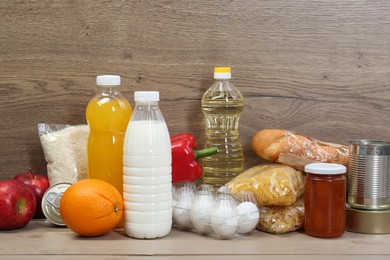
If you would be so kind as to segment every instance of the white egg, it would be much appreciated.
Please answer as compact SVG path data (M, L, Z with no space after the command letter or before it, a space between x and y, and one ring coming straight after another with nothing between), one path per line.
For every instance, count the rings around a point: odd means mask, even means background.
M177 202L174 208L173 209L173 218L174 222L180 230L181 229L188 229L192 228L192 224L191 220L190 213L191 200L182 200L178 202Z
M254 203L250 202L243 202L238 205L237 209L239 217L238 225L237 230L238 233L247 233L253 230L256 226L259 220L259 211L257 207Z
M193 189L189 187L182 187L176 190L176 203L174 207L173 208L173 220L176 226L180 229L187 230L185 229L189 229L193 228L190 215L190 210L192 202L193 199L195 194Z
M237 229L238 223L238 213L236 207L231 205L228 203L220 203L217 207L212 213L211 220L212 229L216 236L220 239L228 239L232 238L235 233Z
M210 220L211 222L211 212L214 206L214 200L210 192L210 196L206 195L204 195L196 196L192 204L190 214L191 220L196 232L200 234L207 234L211 232L212 230Z

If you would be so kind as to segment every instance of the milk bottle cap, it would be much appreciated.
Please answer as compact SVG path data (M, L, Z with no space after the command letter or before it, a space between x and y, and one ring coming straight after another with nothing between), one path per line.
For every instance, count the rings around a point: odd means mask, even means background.
M135 102L140 101L159 101L159 92L157 91L135 91L134 94L134 98Z

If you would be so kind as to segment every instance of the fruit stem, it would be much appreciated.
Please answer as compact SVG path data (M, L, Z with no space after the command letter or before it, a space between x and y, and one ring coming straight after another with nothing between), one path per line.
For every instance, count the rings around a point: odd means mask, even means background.
M210 147L200 150L193 150L195 159L197 159L207 157L212 155L217 154L218 150L217 147Z
M116 214L119 210L119 207L118 206L114 206L114 211Z

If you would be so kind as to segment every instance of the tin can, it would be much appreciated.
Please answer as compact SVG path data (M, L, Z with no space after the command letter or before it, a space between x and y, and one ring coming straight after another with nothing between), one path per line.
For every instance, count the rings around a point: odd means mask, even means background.
M41 204L42 210L46 218L51 222L56 225L63 226L65 226L61 218L59 209L60 203L62 196L66 189L72 185L71 183L57 183L49 188L44 194L42 200Z
M346 208L346 230L353 232L371 234L390 234L390 210L372 210L356 209L352 208L347 205Z
M351 141L349 147L349 162L348 185L348 202L351 208L370 210L384 210L390 208L390 142L375 141L367 140L359 140L357 141Z

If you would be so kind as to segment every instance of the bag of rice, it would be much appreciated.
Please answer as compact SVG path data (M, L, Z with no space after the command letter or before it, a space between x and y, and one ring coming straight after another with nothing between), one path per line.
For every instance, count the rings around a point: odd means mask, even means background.
M47 173L49 180L50 186L63 182L73 183L80 180L87 178L87 146L89 133L89 129L88 125L75 125L75 126L59 124L52 124L38 123L38 131L42 148L44 153L47 164Z

